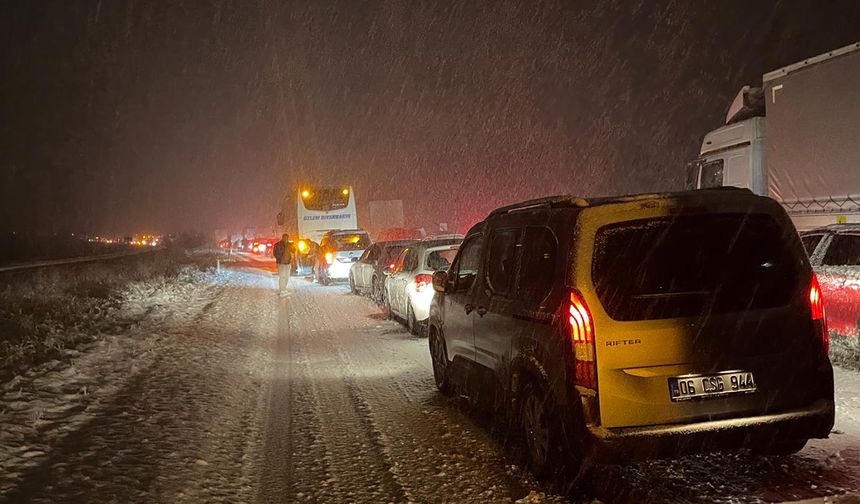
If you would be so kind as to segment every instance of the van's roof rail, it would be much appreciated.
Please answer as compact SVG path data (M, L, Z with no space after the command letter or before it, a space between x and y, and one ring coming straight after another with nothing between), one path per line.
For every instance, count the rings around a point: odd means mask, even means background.
M573 206L588 206L587 200L571 195L559 195L535 199L522 202L501 207L490 212L487 217L502 214L518 211L522 211L540 208L549 208Z
M497 215L543 208L586 207L592 207L610 204L666 198L689 197L709 193L715 194L728 192L754 194L749 189L730 186L721 186L714 188L655 193L647 193L586 198L570 195L562 195L540 198L504 206L490 212L487 217Z

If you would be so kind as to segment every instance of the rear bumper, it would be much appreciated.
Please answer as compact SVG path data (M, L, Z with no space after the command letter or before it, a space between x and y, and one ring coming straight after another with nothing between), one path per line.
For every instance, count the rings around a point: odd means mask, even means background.
M327 267L327 276L332 279L347 279L349 275L353 262L343 263L337 260L335 260L332 264Z
M420 292L409 292L410 299L415 317L418 322L426 322L429 318L430 310L430 306L432 302L434 291L428 286L427 290Z
M820 399L805 407L778 413L746 417L715 420L685 424L610 429L602 428L590 428L598 457L613 460L667 456L708 451L728 450L741 448L756 440L826 438L833 427L835 410L833 400Z

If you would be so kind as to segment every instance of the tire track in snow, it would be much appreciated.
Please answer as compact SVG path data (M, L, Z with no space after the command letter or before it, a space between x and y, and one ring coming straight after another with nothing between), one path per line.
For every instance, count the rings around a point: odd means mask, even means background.
M341 329L331 317L330 309L313 286L305 285L299 295L294 294L287 302L292 302L299 328L292 334L305 354L311 356L308 368L311 377L310 381L315 393L318 416L327 448L331 476L322 487L328 499L369 502L407 502L407 493L394 476L394 465L385 452L384 441L375 425L369 408L351 378L348 363L338 356L339 339L336 333Z
M263 474L257 498L258 502L290 502L301 499L311 499L315 492L327 485L330 480L328 462L329 456L321 430L319 412L321 408L310 377L310 367L306 352L295 335L297 331L295 321L298 315L292 302L280 300L278 304L278 333L273 352L275 362L267 401L266 416L267 422Z

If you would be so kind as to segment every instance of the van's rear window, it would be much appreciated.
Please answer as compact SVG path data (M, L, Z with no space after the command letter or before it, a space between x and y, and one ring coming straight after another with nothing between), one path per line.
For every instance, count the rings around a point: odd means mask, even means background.
M802 262L793 251L797 241L793 229L779 226L770 216L761 214L699 214L628 221L601 227L597 233L592 274L598 296L607 313L615 320L640 320L698 316L702 314L734 312L782 306L789 302L798 284Z

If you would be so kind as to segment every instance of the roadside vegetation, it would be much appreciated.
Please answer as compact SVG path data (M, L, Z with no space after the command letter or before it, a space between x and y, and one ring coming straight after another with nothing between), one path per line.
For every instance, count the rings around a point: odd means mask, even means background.
M170 248L140 255L92 263L43 268L4 274L0 274L0 382L7 380L31 366L48 360L69 358L104 334L118 332L124 327L135 323L140 314L125 312L121 309L128 296L141 291L140 286L145 285L157 289L158 285L175 280L182 272L190 270L202 271L215 267L215 256L208 253L189 254L178 248Z

